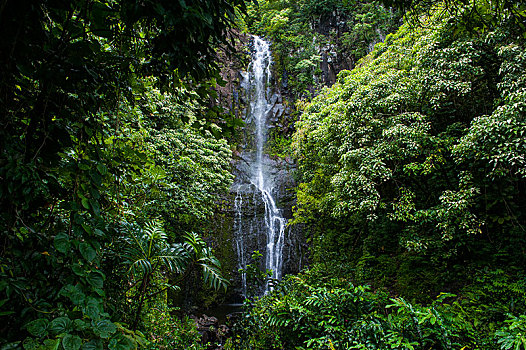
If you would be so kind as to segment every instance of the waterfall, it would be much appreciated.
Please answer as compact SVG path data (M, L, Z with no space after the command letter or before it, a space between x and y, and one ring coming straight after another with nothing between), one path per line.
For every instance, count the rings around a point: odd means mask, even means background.
M235 214L234 220L235 242L238 259L238 268L245 269L247 262L247 256L254 250L258 250L265 256L265 269L272 270L272 279L280 279L282 275L286 220L283 216L282 209L278 208L275 187L275 164L265 152L265 146L268 136L268 117L272 110L270 82L272 61L269 43L254 35L253 40L254 49L252 61L249 67L249 72L244 75L243 87L247 93L248 108L245 119L246 125L245 130L246 136L240 158L244 160L234 186L236 194L234 206ZM254 210L252 218L246 214L247 203L251 191ZM243 286L243 294L246 294L246 277L244 272L241 277ZM269 291L272 287L268 283L265 287L265 292Z

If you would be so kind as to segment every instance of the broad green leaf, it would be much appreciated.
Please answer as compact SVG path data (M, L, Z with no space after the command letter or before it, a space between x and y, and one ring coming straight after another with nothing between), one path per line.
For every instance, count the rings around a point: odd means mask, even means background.
M46 319L37 319L26 324L26 328L30 334L31 334L37 337L42 337L48 334L47 330L49 323L50 322Z
M97 165L97 169L101 175L106 175L107 173L107 169L106 165L102 164L103 163L98 163Z
M89 225L85 223L81 225L85 232L86 232L90 235L92 235L93 231L90 225Z
M88 316L93 320L98 320L100 319L100 315L102 311L102 304L101 300L93 298L94 297L88 297L88 299L84 308L84 313Z
M62 253L66 253L69 249L70 247L70 239L68 235L67 234L62 232L55 236L54 241L54 245L57 250Z
M111 321L107 320L102 320L97 322L93 321L92 324L93 329L94 333L100 337L105 339L109 338L111 334L115 333L117 329L115 325Z
M56 335L63 333L68 333L71 329L72 325L72 321L67 317L58 317L51 321L49 328L50 332Z
M65 350L79 350L82 344L82 340L79 336L68 334L63 338L62 343L62 345L64 349Z
M86 322L81 319L75 319L73 322L75 329L79 331L83 331L89 327L89 323Z
M109 343L107 347L111 350L130 350L137 349L137 343L130 337L125 335L119 334L112 338Z
M62 288L62 289L60 293L62 295L69 298L75 305L79 305L79 304L83 303L86 297L79 285L74 286L72 285L67 285Z
M39 348L40 344L35 339L31 338L27 338L23 341L22 345L25 350L36 350ZM17 347L16 347L17 349L19 348Z
M82 277L86 276L86 271L84 267L79 264L73 264L72 269L72 270L77 276L81 276Z
M84 197L84 198L81 199L81 203L84 208L86 209L90 209L89 201L88 199Z
M96 252L90 244L86 242L83 242L79 244L79 249L81 253L84 258L85 259L90 262L94 260L96 257Z
M96 186L100 186L102 182L102 178L98 171L91 171L90 173L90 177L91 177Z
M89 284L95 288L100 289L104 288L103 287L104 281L104 277L103 273L97 270L92 270L87 276L87 280Z
M95 339L83 344L81 348L83 350L103 350L103 348L102 341Z
M93 208L93 212L96 216L100 216L100 205L98 201L93 199L91 199L89 200L92 210Z
M39 350L56 350L59 348L61 341L60 337L56 339L48 339L44 340L43 346L40 347Z

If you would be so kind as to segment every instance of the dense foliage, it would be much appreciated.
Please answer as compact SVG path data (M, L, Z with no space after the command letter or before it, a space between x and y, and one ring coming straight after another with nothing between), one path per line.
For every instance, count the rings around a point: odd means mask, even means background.
M315 262L329 258L358 261L360 267L357 272L362 279L392 279L387 284L400 290L412 284L393 275L393 265L403 274L417 268L427 276L424 283L433 282L424 290L436 293L473 268L484 266L523 266L525 175L524 73L525 69L523 39L518 27L502 25L485 31L469 32L453 17L442 18L439 11L424 27L403 26L395 35L391 35L353 71L340 74L338 83L315 99L299 122L294 144L303 179L298 192L299 203L296 221L313 222L312 240Z
M288 148L294 127L294 123L304 107L320 90L323 86L331 86L336 80L336 76L341 70L352 69L360 59L370 52L376 43L383 41L385 35L396 30L401 22L401 15L399 11L383 6L380 1L358 0L337 1L333 0L303 0L299 1L279 0L264 0L255 5L248 6L247 14L240 26L244 30L263 37L271 42L271 49L273 57L274 87L280 91L285 105L289 112L284 114L274 126L269 139L268 146L270 155L287 158L291 155Z
M212 213L216 194L228 188L232 179L229 169L230 150L217 124L217 112L210 113L207 104L217 74L216 49L230 47L229 33L237 12L245 7L242 0L162 1L50 1L4 1L0 7L0 115L0 224L2 246L0 256L0 301L3 326L0 336L4 348L47 349L131 349L146 345L152 337L144 335L144 317L155 303L167 306L166 292L187 282L189 270L199 272L203 281L215 288L226 285L212 252L194 231L199 232L202 220ZM181 321L181 328L187 328L189 322Z
M273 292L257 301L243 320L237 324L235 335L229 342L227 348L234 349L463 349L522 349L524 338L522 331L525 325L524 316L512 316L501 295L517 298L516 310L525 311L524 295L526 284L510 288L504 276L498 273L490 274L463 292L465 296L458 300L454 294L442 293L425 306L400 297L392 298L384 290L372 290L369 286L355 285L348 279L349 265L332 266L328 269L319 266L296 276L288 276Z
M307 107L296 126L292 146L299 168L295 223L303 223L310 242L312 270L285 280L272 293L253 302L229 346L236 349L524 349L525 277L526 144L525 95L526 88L525 3L475 1L438 3L431 1L425 13L412 13L408 22L381 43L352 70L339 73L337 84L323 90Z
M400 15L394 11L386 8L376 1L357 1L313 0L291 1L286 0L274 1L260 1L258 6L249 7L245 26L249 32L264 36L271 41L277 79L285 91L290 92L293 98L292 103L297 99L310 99L321 86L332 84L335 74L344 69L352 69L357 61L368 53L376 43L381 41L384 36L397 28Z
M271 39L276 80L287 104L299 107L276 125L269 151L284 158L292 153L297 159L297 205L293 224L302 224L309 242L311 270L284 279L267 296L256 297L257 287L265 284L270 272L258 270L259 251L244 271L252 285L246 311L226 347L230 349L526 349L526 215L526 5L523 1L349 0L263 0L249 5L242 0L155 1L87 0L20 1L0 3L0 199L0 285L1 349L203 349L193 319L177 317L178 302L197 288L224 289L228 284L213 251L204 240L219 198L232 184L230 135L240 121L215 106L215 85L222 84L217 53L234 49L233 26ZM388 5L393 4L412 9L401 26L401 14Z

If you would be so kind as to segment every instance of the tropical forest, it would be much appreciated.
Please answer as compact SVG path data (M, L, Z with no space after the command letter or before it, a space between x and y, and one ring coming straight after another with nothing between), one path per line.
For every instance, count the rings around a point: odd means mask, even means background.
M526 350L526 0L0 0L0 350L229 350L388 350Z

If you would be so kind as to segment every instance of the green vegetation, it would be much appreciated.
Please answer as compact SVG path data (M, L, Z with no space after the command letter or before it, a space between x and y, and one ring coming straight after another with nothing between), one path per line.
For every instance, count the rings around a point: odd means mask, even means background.
M465 4L454 2L446 5L436 2L423 13L411 13L411 20L380 44L351 71L340 72L336 85L322 90L306 107L297 124L291 147L298 162L297 206L294 221L305 225L311 252L311 270L283 281L275 291L257 301L239 327L230 347L238 349L524 349L525 281L524 269L526 189L526 124L525 120L526 62L524 35L525 4L473 1Z
M524 345L524 316L512 316L504 299L516 298L516 310L525 311L524 295L526 291L526 284L513 286L501 272L489 273L468 290L462 290L463 298L457 298L455 294L442 293L426 305L410 302L405 297L391 297L382 289L373 290L368 286L352 284L345 272L352 270L346 265L332 266L329 270L318 265L312 269L296 276L289 276L270 294L259 300L244 319L237 325L236 336L230 339L227 348L238 349L455 349L522 349Z
M275 67L277 80L292 96L293 101L301 99L310 100L314 93L322 86L331 83L330 74L334 75L341 70L353 68L357 61L368 53L370 45L380 41L380 37L396 29L400 14L387 9L376 1L364 1L308 0L296 1L280 0L276 1L266 0L259 2L258 6L249 6L245 27L248 32L264 36L272 41L272 49L275 60Z
M189 300L207 294L207 304L230 284L206 239L214 235L213 214L229 206L218 198L232 186L232 141L241 122L216 105L216 86L223 83L218 72L218 53L235 49L235 29L261 35L272 41L276 84L283 94L285 107L297 108L275 124L268 149L272 156L297 159L297 203L292 224L302 225L309 247L309 268L297 275L285 277L266 297L255 296L270 274L259 269L260 252L255 252L246 270L250 300L225 347L235 349L526 349L526 4L522 1L406 1L264 0L248 4L241 0L157 1L84 0L43 2L5 1L0 5L0 226L0 288L0 349L203 349L194 321L183 314ZM219 241L226 245L230 238L222 231Z
M329 259L355 260L360 268L357 272L361 280L390 278L389 265L409 270L424 268L422 273L436 275L437 282L428 292L437 293L470 270L490 264L496 267L523 264L524 203L524 119L521 111L525 65L521 34L516 27L503 25L484 32L468 32L452 17L441 18L440 11L429 20L426 27L417 28L406 25L382 44L353 71L340 73L339 82L316 98L303 115L294 138L294 146L303 178L299 188L296 221L312 223L311 236L315 262ZM399 278L388 283L396 289ZM413 292L421 294L420 286Z
M345 69L352 69L360 59L372 49L375 43L381 42L384 36L396 30L400 23L401 16L398 11L384 7L379 1L348 0L344 1L328 0L303 0L299 1L281 0L264 0L255 5L248 6L247 15L241 26L244 31L262 36L271 41L275 86L281 91L285 105L291 108L292 118L283 118L276 124L281 126L270 137L270 153L275 156L286 157L290 152L289 143L294 129L293 124L305 106L319 91L324 86L330 86L335 82L337 73Z
M232 47L227 35L234 23L236 11L244 12L245 4L241 0L163 1L78 1L3 2L0 8L0 102L0 228L2 236L0 259L0 301L3 326L0 335L1 349L132 349L146 347L156 333L145 321L167 314L167 287L180 287L196 277L201 284L216 288L226 284L213 253L195 232L201 232L203 221L214 212L216 195L230 187L232 177L230 170L231 149L223 138L218 111L208 106L218 75L215 51L220 47ZM188 321L173 320L182 329L190 329Z

